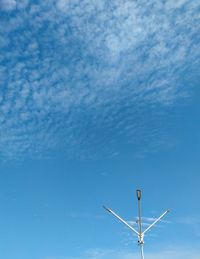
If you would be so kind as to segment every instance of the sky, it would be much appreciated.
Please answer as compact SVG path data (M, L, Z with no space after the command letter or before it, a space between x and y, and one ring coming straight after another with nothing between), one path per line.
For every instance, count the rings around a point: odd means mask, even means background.
M200 1L194 0L115 0L0 0L0 227L0 259L127 259L140 258L136 236L103 209L102 204L110 207L136 228L137 210L136 188L142 189L142 201L143 229L150 224L167 209L171 208L170 213L145 236L145 259L200 259L200 209L199 205L200 191L199 185L200 179L200 86Z

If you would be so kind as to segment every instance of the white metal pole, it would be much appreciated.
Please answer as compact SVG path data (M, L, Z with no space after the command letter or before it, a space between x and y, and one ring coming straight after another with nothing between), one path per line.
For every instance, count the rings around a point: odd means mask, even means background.
M141 255L141 259L144 259L144 255L143 244L140 245Z
M140 205L141 197L141 190L136 190L137 197L138 201L138 224L139 236L138 234L140 248L141 254L141 259L144 259L144 251L143 249L144 243L142 231L142 224L141 209L141 203Z
M141 197L141 190L137 190L136 193L137 193L138 205L138 224L139 230L140 240L141 242L142 232L142 224L141 211L141 207L140 203Z

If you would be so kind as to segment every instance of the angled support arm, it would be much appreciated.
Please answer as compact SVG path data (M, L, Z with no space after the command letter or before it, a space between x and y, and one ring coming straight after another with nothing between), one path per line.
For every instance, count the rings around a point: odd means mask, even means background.
M119 216L113 211L111 209L104 206L102 207L114 216L120 221L124 224L130 229L134 232L135 232L135 234L139 235L139 232L136 230L131 226L123 219Z
M144 230L142 234L144 235L148 230L152 228L155 224L161 220L170 210L169 209L166 211L158 218L148 227L146 228L148 229Z

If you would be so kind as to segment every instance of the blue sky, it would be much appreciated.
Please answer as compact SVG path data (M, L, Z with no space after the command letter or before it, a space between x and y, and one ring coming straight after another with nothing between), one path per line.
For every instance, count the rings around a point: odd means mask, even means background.
M142 209L146 225L168 208L172 208L172 212L146 238L145 252L148 259L177 259L200 258L199 244L200 240L199 173L200 133L200 90L199 86L200 74L200 33L199 24L200 2L195 0L160 1L132 0L50 0L46 1L16 0L0 0L0 176L0 220L1 224L0 239L0 257L6 259L125 259L139 257L136 239L124 226L118 223L101 208L102 204L110 206L128 221L134 221L137 214L135 191L138 187L143 190Z

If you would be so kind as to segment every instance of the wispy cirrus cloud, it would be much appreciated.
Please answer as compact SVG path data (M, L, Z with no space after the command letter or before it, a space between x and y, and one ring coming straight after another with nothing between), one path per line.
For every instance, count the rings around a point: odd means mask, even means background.
M142 217L142 223L143 227L147 227L151 225L154 221L156 221L157 218L149 217ZM136 217L134 221L128 221L129 223L130 224L134 226L135 226L139 225L137 223L138 218ZM165 220L161 220L157 223L159 224L162 223L166 224L170 224L172 222ZM157 226L156 224L154 227Z
M74 257L64 257L66 256L60 257L47 257L43 259L93 259L109 259L107 258L114 259L127 259L138 258L139 254L139 253L128 251L124 251L104 250L100 250L96 249L98 250L90 250L86 252L80 256ZM159 258L167 259L171 258L172 259L186 259L190 258L194 259L198 259L199 257L198 251L194 250L195 251L190 250L180 249L170 249L169 247L169 249L153 253L154 252L146 252L146 256L150 259L161 259Z
M163 115L162 107L168 108L174 105L180 98L187 97L190 92L189 78L192 72L194 79L198 77L199 65L199 11L199 2L186 0L161 2L157 1L149 2L145 0L139 2L130 0L113 2L103 1L75 0L64 0L43 2L10 0L6 2L2 0L0 35L0 76L1 80L0 101L0 137L1 157L5 159L22 157L28 155L40 156L48 150L65 149L69 156L76 154L81 157L89 157L95 154L93 147L97 147L104 153L116 153L116 148L119 137L126 138L132 143L142 140L143 142L158 139L159 129L162 129L160 119ZM154 145L162 145L162 137ZM153 115L149 117L149 109Z

